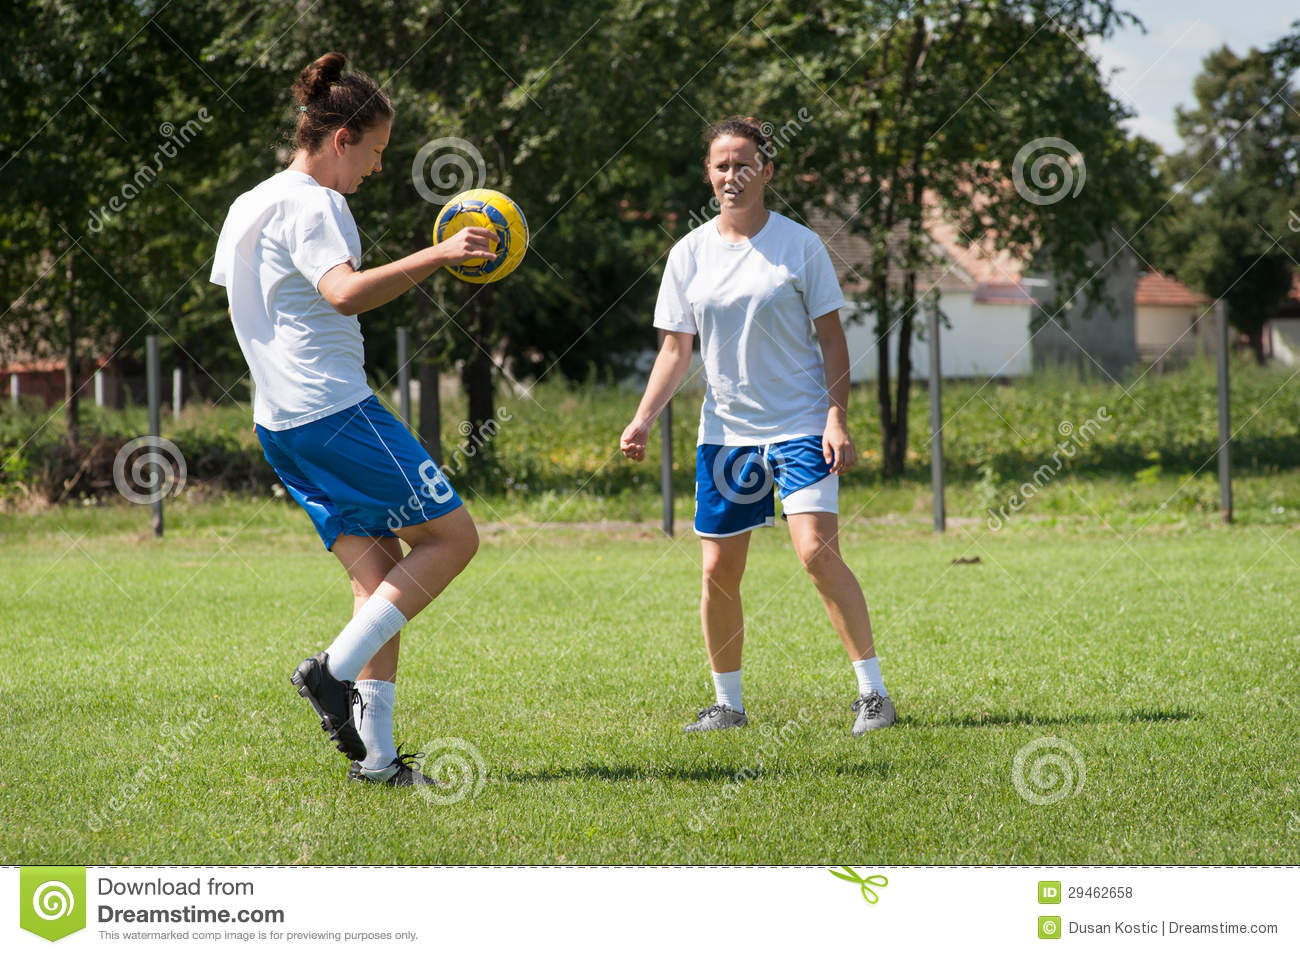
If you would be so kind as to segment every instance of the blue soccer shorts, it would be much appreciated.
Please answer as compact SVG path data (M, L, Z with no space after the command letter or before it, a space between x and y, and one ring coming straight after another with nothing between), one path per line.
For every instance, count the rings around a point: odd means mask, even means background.
M774 523L776 493L781 496L783 516L797 513L838 512L838 475L832 475L823 455L821 436L807 436L760 446L730 446L703 444L697 447L695 532L702 537L718 538L734 536Z
M276 432L255 426L266 458L290 494L305 509L327 549L332 549L335 539L341 534L392 538L398 529L440 517L463 505L461 500L429 453L373 394L356 405L308 424Z

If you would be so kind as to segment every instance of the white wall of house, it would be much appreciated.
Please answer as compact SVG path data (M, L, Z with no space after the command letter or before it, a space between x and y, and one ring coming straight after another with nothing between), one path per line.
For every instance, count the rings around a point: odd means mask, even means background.
M1185 353L1203 350L1210 341L1214 318L1213 313L1206 310L1210 307L1158 305L1138 305L1135 316L1137 347L1141 358L1156 358L1168 351ZM1195 327L1197 318L1205 314L1199 330Z
M1032 349L1029 331L1031 312L1029 305L976 303L972 291L950 291L942 293L941 306L952 327L941 327L941 371L945 378L1027 377L1032 371ZM877 357L874 338L874 316L866 309L852 313L862 315L862 321L845 323L851 366L851 377L854 382L875 380L877 370ZM929 344L919 336L912 341L913 376L929 376ZM891 375L896 373L897 333L890 335L889 348ZM918 315L918 325L924 326L928 319Z

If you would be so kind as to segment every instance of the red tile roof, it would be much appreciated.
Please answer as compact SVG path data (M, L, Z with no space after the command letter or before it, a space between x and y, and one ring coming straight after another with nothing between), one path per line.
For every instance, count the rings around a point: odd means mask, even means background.
M1140 306L1202 306L1210 303L1210 298L1194 291L1177 279L1159 272L1145 272L1138 278L1136 293L1136 304Z

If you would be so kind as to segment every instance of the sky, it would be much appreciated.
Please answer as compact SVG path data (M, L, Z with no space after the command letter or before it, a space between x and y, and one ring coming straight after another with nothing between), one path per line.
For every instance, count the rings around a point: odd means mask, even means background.
M1178 151L1183 144L1175 131L1174 112L1176 105L1190 106L1193 100L1192 85L1206 54L1224 44L1241 54L1251 46L1264 47L1288 32L1293 21L1300 20L1300 2L1291 0L1122 0L1116 5L1137 15L1144 23L1147 33L1130 26L1106 40L1089 44L1106 72L1116 71L1110 81L1112 93L1138 114L1125 125L1161 145L1167 151Z

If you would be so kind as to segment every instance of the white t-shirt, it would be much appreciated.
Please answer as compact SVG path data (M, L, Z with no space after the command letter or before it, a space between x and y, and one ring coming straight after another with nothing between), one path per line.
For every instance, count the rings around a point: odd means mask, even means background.
M230 208L220 235L210 280L227 288L233 326L255 385L254 422L272 431L300 426L351 406L372 395L363 370L363 339L357 317L340 315L317 291L316 285L326 272L345 261L359 269L361 249L357 228L343 195L321 185L305 173L286 169L238 197Z
M749 240L730 244L719 236L716 218L694 229L671 249L657 301L654 324L659 329L698 334L707 381L698 437L699 444L754 445L824 433L829 402L822 356L811 321L845 305L826 246L813 231L772 211L762 229Z

